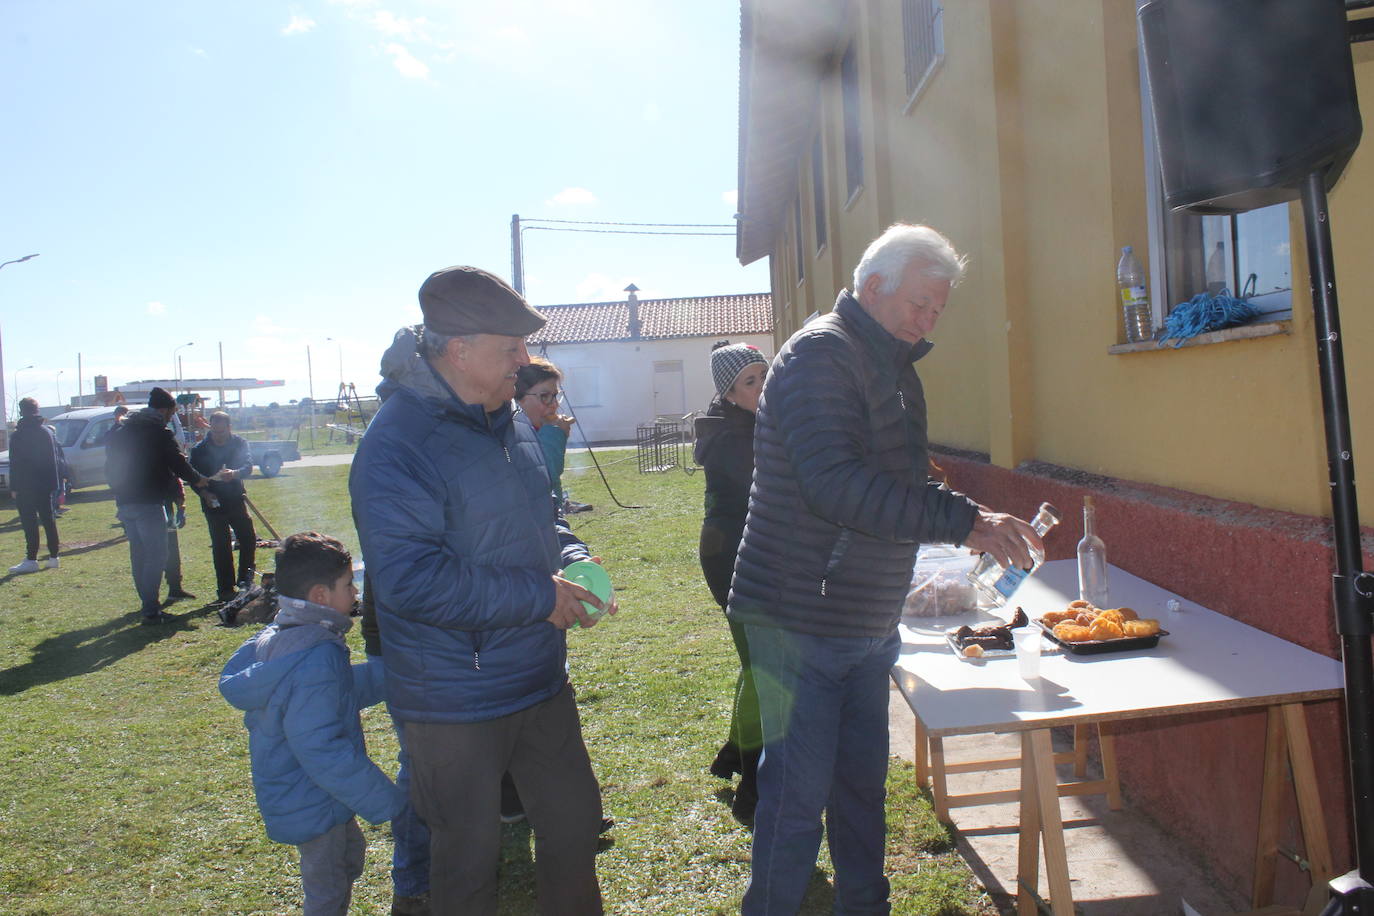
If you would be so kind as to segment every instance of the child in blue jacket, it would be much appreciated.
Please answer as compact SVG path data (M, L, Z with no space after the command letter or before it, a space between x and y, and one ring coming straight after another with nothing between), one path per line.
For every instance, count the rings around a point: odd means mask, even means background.
M346 915L353 883L363 870L365 843L354 813L375 824L389 820L403 809L404 796L368 756L358 710L383 700L382 667L352 664L344 636L352 624L350 615L356 595L349 552L340 541L313 531L288 536L275 556L279 609L273 623L247 642L229 659L219 682L220 691L227 701L245 712L254 789L269 838L299 847L305 916Z

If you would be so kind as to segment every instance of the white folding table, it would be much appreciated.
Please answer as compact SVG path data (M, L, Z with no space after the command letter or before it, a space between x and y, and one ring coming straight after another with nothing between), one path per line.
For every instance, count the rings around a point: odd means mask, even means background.
M892 676L915 716L917 779L931 779L938 814L949 821L948 807L1020 798L1018 914L1035 914L1040 849L1043 844L1052 913L1073 913L1059 795L1105 792L1113 806L1119 805L1109 723L1127 719L1259 707L1269 708L1252 902L1257 909L1272 902L1284 757L1291 767L1312 881L1319 886L1331 878L1333 866L1314 773L1302 703L1339 697L1343 682L1341 663L1193 603L1115 567L1109 568L1112 605L1133 607L1141 617L1157 617L1168 632L1155 648L1086 657L1062 652L1041 655L1039 679L1023 681L1015 657L966 661L950 650L945 633L963 623L977 623L980 615L906 620L900 628L903 646ZM951 766L949 771L1020 767L1020 791L951 798L946 790L942 738L954 735L1020 732L1020 759ZM1088 783L1058 784L1050 729L1073 724L1078 740L1094 725L1102 730L1104 779ZM1012 596L1031 618L1063 608L1077 596L1076 560L1047 562ZM1178 614L1166 609L1169 598L1181 602Z

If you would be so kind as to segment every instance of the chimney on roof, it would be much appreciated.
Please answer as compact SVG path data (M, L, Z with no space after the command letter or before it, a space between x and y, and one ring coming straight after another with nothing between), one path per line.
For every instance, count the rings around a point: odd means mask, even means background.
M631 339L640 339L641 321L639 315L638 299L637 295L638 287L632 282L624 289L628 294L627 300L629 315L629 335Z

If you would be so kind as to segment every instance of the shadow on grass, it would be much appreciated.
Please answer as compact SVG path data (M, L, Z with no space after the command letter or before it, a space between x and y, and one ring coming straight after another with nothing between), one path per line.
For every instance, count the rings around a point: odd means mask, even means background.
M211 603L179 615L169 615L167 622L154 626L142 625L141 613L134 611L90 627L71 631L43 640L34 647L31 661L0 671L0 695L16 695L34 687L97 671L131 654L163 640L180 630L185 629L191 620L215 612L216 605Z

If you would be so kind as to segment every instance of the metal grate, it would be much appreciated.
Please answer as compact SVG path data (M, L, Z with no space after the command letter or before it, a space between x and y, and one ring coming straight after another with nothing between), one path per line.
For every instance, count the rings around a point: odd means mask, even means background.
M687 420L687 428L690 428L691 414L684 418L660 418L650 425L639 425L636 429L637 459L639 473L659 473L683 466L683 450L686 439L683 420Z

